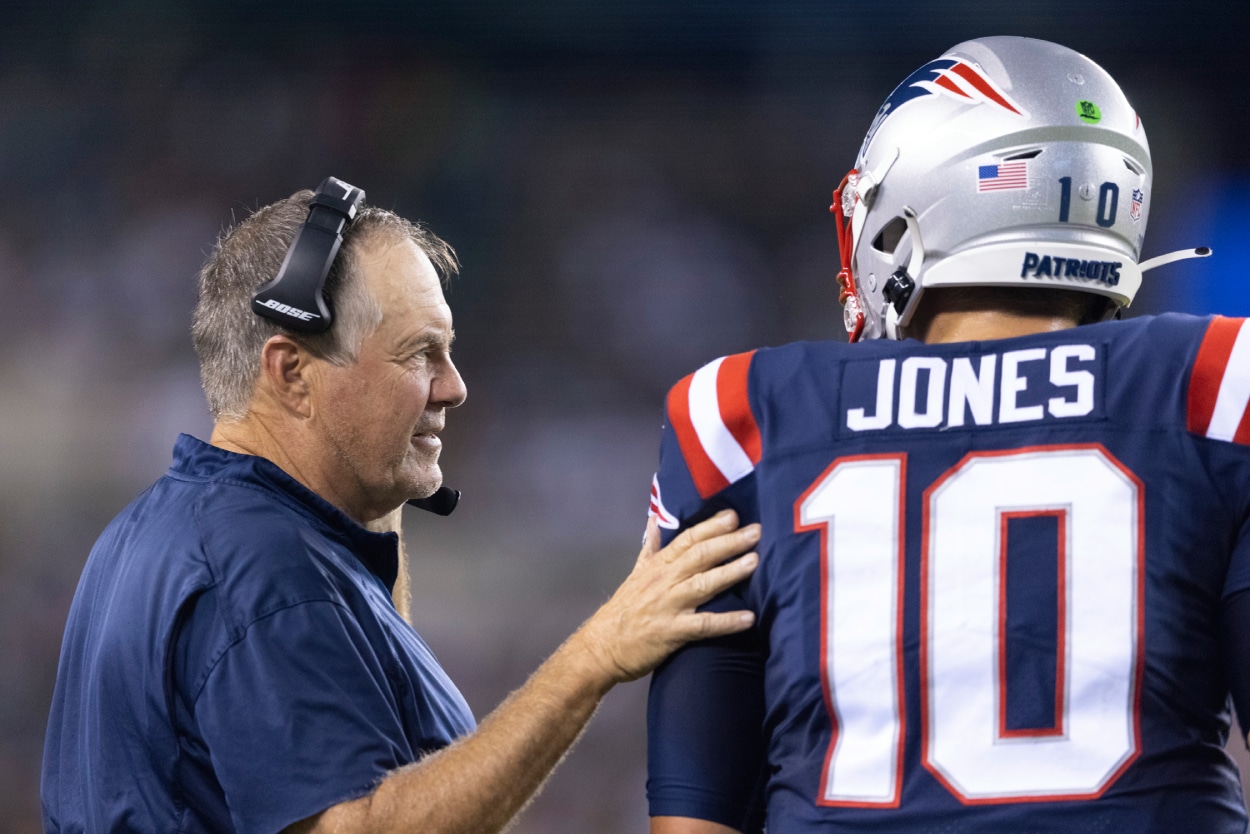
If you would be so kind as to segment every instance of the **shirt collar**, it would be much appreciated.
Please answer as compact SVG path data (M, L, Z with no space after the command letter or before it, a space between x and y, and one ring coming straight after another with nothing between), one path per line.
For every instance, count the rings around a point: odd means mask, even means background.
M261 488L275 495L282 503L313 522L328 534L343 541L362 564L391 591L398 575L398 537L396 533L374 533L363 527L339 509L300 483L271 461L262 457L237 453L213 446L187 434L180 434L174 446L173 462L167 474L178 478L211 482L233 482Z

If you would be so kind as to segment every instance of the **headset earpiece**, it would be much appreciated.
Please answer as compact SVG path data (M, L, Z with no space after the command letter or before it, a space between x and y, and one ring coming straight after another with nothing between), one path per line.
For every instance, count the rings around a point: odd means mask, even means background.
M311 202L307 219L297 234L276 277L257 290L252 299L252 310L259 315L277 322L292 330L303 333L320 333L329 330L333 321L333 313L323 291L325 281L342 244L344 228L354 219L365 196L364 190L329 176L319 186Z

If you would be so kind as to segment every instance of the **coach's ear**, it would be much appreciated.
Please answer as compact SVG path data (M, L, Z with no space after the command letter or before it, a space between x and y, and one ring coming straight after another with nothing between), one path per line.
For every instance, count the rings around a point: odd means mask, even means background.
M305 418L312 416L312 403L310 395L310 386L315 373L311 354L288 336L280 334L269 338L262 348L260 358L260 370L253 396L254 400L264 398L292 414Z

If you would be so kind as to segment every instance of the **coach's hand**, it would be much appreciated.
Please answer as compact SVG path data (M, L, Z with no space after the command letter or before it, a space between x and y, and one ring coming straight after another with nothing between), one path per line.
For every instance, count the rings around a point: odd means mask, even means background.
M750 575L758 565L758 555L752 552L726 563L729 558L757 544L761 527L756 523L737 530L737 515L728 509L680 534L669 546L659 550L659 534L653 517L649 523L643 547L631 574L611 598L569 640L579 645L600 668L606 686L644 676L681 645L689 641L744 631L754 623L754 615L751 611L697 612L695 608Z
M759 560L754 552L723 565L727 559L753 546L760 538L758 524L736 530L737 516L727 511L683 533L668 548L658 549L659 533L652 522L634 570L615 594L518 689L471 733L414 764L393 770L368 796L345 801L288 828L288 832L348 834L500 832L535 793L584 728L602 697L615 683L640 677L685 641L743 631L755 621L751 612L697 613L696 606L751 574Z

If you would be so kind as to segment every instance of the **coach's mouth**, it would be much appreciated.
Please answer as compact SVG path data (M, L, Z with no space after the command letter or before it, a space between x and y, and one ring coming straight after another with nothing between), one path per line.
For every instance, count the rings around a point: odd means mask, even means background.
M423 450L432 451L440 450L442 445L441 439L436 435L432 433L420 434L413 436L411 442L413 446Z
M431 451L441 450L442 443L437 434L444 429L444 423L440 422L422 426L418 426L411 439L411 443L415 448Z

